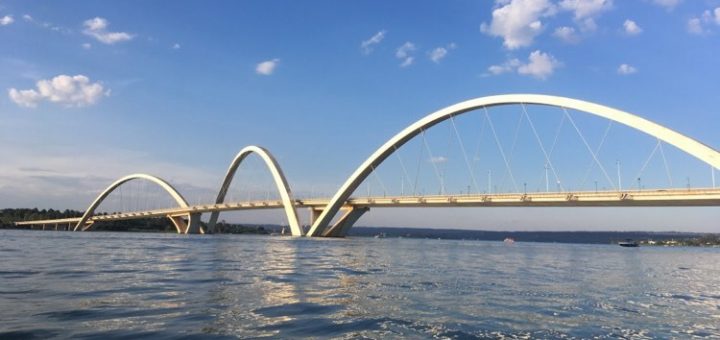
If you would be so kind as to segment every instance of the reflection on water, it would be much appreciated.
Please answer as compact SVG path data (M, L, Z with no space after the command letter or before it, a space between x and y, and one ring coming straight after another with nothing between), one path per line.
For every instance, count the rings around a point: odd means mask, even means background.
M45 232L37 231L0 231L0 338L89 338L266 337L473 338L615 338L720 337L720 249L650 248L627 249L614 246L517 243L366 238L321 240L255 236Z

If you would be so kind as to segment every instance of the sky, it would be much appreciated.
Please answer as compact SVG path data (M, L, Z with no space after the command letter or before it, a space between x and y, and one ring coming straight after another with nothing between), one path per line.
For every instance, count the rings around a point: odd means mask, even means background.
M431 112L464 100L503 93L541 93L588 100L631 112L671 128L716 148L720 145L720 80L720 0L510 0L482 1L172 1L26 1L0 0L0 207L83 208L116 177L143 171L169 180L192 202L211 202L232 157L245 145L260 145L270 150L280 163L296 196L330 196L361 162L395 133ZM440 209L371 211L358 223L364 225L530 230L545 229L682 230L717 231L718 209L502 209ZM674 186L709 186L710 169L684 169L686 161L679 155L671 163L682 170ZM611 150L635 150L639 156L624 158L625 164L642 163L655 141L636 142L632 139ZM434 142L435 156L419 162L431 178L433 165L453 158ZM263 214L227 215L239 220L276 223L283 213ZM588 134L596 145L605 124L589 122ZM261 164L249 164L245 175L263 177ZM623 181L634 184L636 176L628 167L623 168ZM608 154L604 163L612 173L617 154ZM549 119L536 123L550 130L558 121ZM383 181L401 183L400 174L389 174ZM512 128L502 137L507 147L511 142ZM465 178L454 184L456 192L465 186ZM470 135L472 122L460 129ZM413 152L402 154L412 163Z

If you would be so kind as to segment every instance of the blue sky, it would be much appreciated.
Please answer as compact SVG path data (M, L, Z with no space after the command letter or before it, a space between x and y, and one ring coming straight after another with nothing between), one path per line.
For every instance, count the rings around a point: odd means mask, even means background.
M628 0L366 1L175 1L171 7L165 2L133 1L0 1L0 207L46 207L83 209L95 194L117 177L134 172L149 172L172 181L191 201L211 201L232 156L245 145L256 144L270 149L282 165L296 194L331 194L372 151L399 130L430 112L463 100L495 94L531 92L565 96L597 102L641 115L715 147L720 146L718 109L720 84L720 0ZM553 209L523 211L501 209L490 211L431 212L373 211L360 224L505 228L639 228L716 230L717 209L624 210L584 209L581 214ZM710 170L685 168L679 155L675 164L678 187L691 180L695 186L709 185ZM637 152L636 160L646 158L653 140L617 146ZM588 122L588 133L596 144L604 125ZM623 181L634 184L635 172L629 169ZM658 218L636 219L638 212L656 214ZM611 169L617 155L608 153L606 164ZM400 182L390 170L384 182ZM247 175L262 178L260 166ZM549 130L558 120L547 120ZM437 157L453 158L438 151Z

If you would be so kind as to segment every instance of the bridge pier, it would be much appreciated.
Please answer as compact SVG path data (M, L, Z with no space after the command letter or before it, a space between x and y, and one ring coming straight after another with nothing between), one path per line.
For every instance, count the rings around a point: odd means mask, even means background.
M368 207L351 207L340 209L346 211L344 215L330 228L321 235L324 237L345 237L350 229L354 224L362 215L371 209Z
M183 215L176 216L168 215L168 217L177 229L178 233L183 234L200 234L204 233L201 227L201 213L192 213Z

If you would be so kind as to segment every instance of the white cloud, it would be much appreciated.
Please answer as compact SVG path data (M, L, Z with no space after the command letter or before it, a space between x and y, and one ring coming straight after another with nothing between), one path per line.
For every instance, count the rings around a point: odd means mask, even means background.
M85 49L91 49L92 47L93 46L89 43L83 43L81 46Z
M172 48L176 50L181 48L181 45L178 43L174 43L172 47Z
M366 55L371 53L375 45L379 44L384 38L386 33L386 31L385 30L381 30L367 40L361 42L361 49L362 53Z
M517 70L520 75L528 75L540 79L544 79L553 74L555 69L561 65L561 63L555 59L552 55L536 50L529 55L529 62L519 66Z
M415 45L411 42L406 42L397 49L395 54L396 58L403 60L400 65L402 67L406 67L411 65L414 61L414 57L411 55L416 49Z
M540 18L553 15L555 12L555 7L551 1L547 0L497 0L496 3L499 7L493 10L491 23L489 25L485 23L481 23L481 31L486 34L497 37L502 37L504 46L509 49L515 49L531 45L535 37L539 35L543 29L543 25Z
M276 58L275 59L264 61L256 65L256 73L262 75L269 75L273 74L274 71L280 61L280 59Z
M689 33L696 34L702 34L705 32L702 26L702 24L701 19L697 18L692 18L688 20L687 26L687 30Z
M45 100L51 102L60 104L69 107L80 107L95 104L102 96L107 95L110 91L103 91L103 86L99 83L91 83L88 77L81 75L70 76L66 75L60 75L48 80L41 80L36 83L37 89L19 90L12 88L8 90L9 98L18 105L25 107L36 107L38 103Z
M673 9L673 8L679 4L682 0L653 0L651 1L657 5L667 8L669 10Z
M108 32L107 29L109 22L103 18L97 17L85 21L83 33L94 38L99 41L105 44L114 44L120 42L132 40L135 35L123 32Z
M515 71L522 63L519 59L514 58L507 61L502 64L498 65L493 65L488 68L488 71L493 75L499 75L504 73L511 72Z
M702 34L711 33L710 29L706 28L707 25L715 24L720 26L720 7L716 7L713 11L705 10L700 17L695 17L688 20L687 25L687 29L689 33L701 35Z
M563 26L555 29L553 36L565 42L570 43L576 43L580 41L580 37L577 34L575 28L567 26Z
M637 72L637 69L634 67L630 65L626 64L622 64L618 67L617 72L618 74L623 75L628 75L633 74Z
M448 158L447 158L443 156L437 156L429 159L428 161L432 163L444 163L448 161Z
M14 21L13 17L10 15L5 15L5 16L0 18L0 26L4 26L12 24Z
M29 22L33 22L34 21L33 17L28 14L24 14L23 17L24 20Z
M438 63L443 59L446 57L449 52L449 50L455 49L457 45L455 43L451 43L446 47L438 47L429 52L429 56L430 60L436 63Z
M580 20L594 17L603 12L612 8L613 2L612 0L562 0L558 4L562 10L573 11L575 20Z
M625 34L632 36L637 35L638 35L644 31L642 29L635 21L628 19L623 23L623 27Z
M433 50L429 53L429 57L433 62L438 63L446 56L448 52L446 48L442 47L438 47Z
M499 65L493 65L488 68L489 75L498 75L510 72L516 72L521 75L527 75L543 80L553 74L556 68L562 66L562 63L549 54L537 50L529 54L528 61L525 63L515 58L507 61Z

